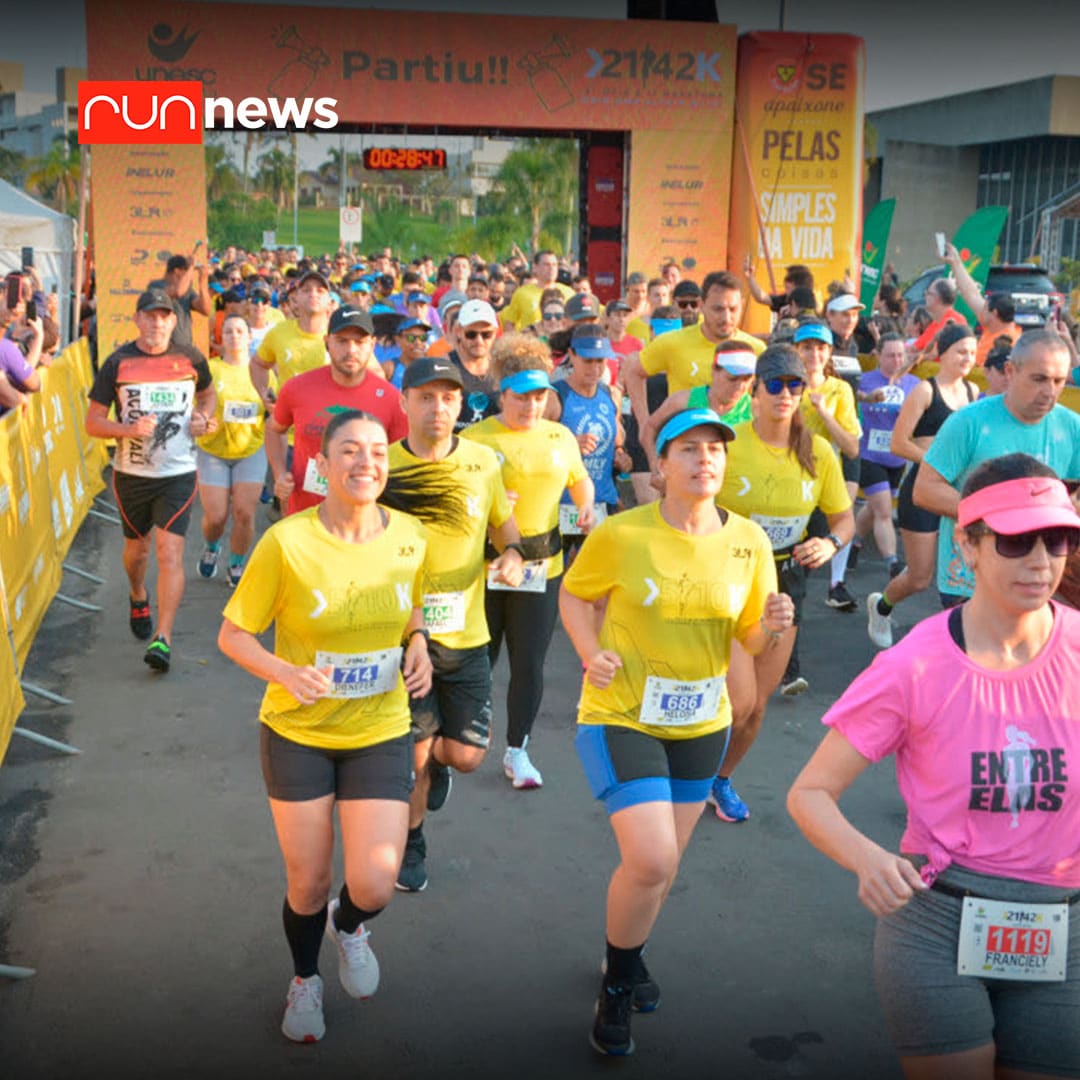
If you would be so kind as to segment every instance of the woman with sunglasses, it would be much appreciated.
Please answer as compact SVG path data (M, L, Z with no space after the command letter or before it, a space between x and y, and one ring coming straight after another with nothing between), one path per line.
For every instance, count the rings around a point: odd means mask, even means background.
M936 375L915 385L905 398L894 425L890 446L892 453L913 463L902 480L897 499L898 517L906 565L899 575L891 579L882 591L872 593L867 597L868 635L878 648L888 648L893 643L892 610L902 601L930 587L935 576L940 516L915 505L913 494L921 462L942 425L956 411L974 401L979 395L978 387L966 378L975 365L976 343L973 333L966 324L949 323L940 333L937 340L940 368Z
M795 624L770 648L754 657L734 647L728 682L735 712L732 738L711 796L720 819L738 823L749 818L749 810L731 784L730 775L751 747L761 727L768 699L779 684L786 697L805 691L808 684L800 673L796 638L806 586L806 571L825 565L854 534L854 518L837 456L825 438L811 434L803 422L800 401L806 385L806 370L800 355L789 345L773 345L758 357L752 391L755 418L736 427L737 438L730 446L719 504L760 524L771 542L781 591L793 599ZM828 536L807 536L812 511L819 508L826 517Z
M541 316L540 320L527 328L526 332L534 334L545 342L554 334L568 327L570 322L566 316L566 301L561 290L554 288L549 288L544 290L541 296L539 305Z
M493 669L505 637L510 669L507 703L507 748L503 761L504 772L517 789L539 788L543 778L526 751L543 693L544 663L554 628L563 563L559 506L563 491L567 489L578 512L578 525L585 534L593 527L594 488L582 460L578 442L567 427L542 418L552 389L550 381L551 359L545 344L525 334L508 334L498 341L491 359L500 391L500 413L466 429L462 434L494 450L502 466L502 477L522 535L521 552L526 561L526 576L521 585L513 589L489 578L485 606L490 635L489 656Z
M585 668L575 742L591 791L606 807L621 857L607 891L606 954L591 1041L597 1052L620 1056L632 1053L631 1011L651 1012L659 1005L660 993L641 956L706 801L730 731L731 707L724 682L734 641L753 654L771 648L793 623L793 601L776 593L776 576L768 542L759 527L715 505L735 432L708 408L675 413L662 427L657 438L660 471L666 481L663 499L610 518L588 537L565 579L559 603L564 625Z
M250 340L249 347L250 357L254 358L255 354L269 330L283 320L284 316L271 303L272 294L268 285L258 279L248 289L246 298L245 315L250 332Z
M225 656L268 685L259 714L262 769L288 881L282 921L295 966L281 1030L292 1041L315 1042L325 1034L318 957L324 935L338 950L340 982L351 998L370 998L379 984L379 970L366 927L392 898L406 841L413 765L409 697L420 698L430 690L432 675L421 598L428 534L412 512L443 524L461 519L466 510L459 500L416 470L398 472L388 486L389 449L386 431L375 416L346 409L329 419L315 461L328 493L317 505L283 519L260 538L241 582L225 609L218 644ZM332 881L335 807L341 832L345 881L338 897L327 903ZM275 625L273 652L264 647L257 637Z
M887 1028L907 1077L934 1080L1080 1076L1080 802L1075 793L1080 741L1080 614L1052 601L1067 558L1080 544L1080 517L1053 471L1028 455L1012 454L979 464L963 487L958 509L958 542L976 583L970 600L919 623L898 645L879 655L823 718L829 731L788 794L788 810L811 843L858 878L858 898L877 918L873 969ZM868 766L895 753L897 780L909 813L897 855L858 831L839 810L839 799Z

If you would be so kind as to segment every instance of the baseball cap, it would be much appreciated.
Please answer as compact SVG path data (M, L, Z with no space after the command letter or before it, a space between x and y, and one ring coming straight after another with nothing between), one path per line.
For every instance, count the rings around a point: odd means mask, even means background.
M440 318L444 318L447 311L454 306L460 307L466 303L468 299L464 292L457 290L448 290L441 299L438 308Z
M370 335L374 335L374 327L371 315L367 312L350 306L342 306L333 312L329 320L328 333L332 335L348 329L359 329Z
M408 294L406 299L406 303L415 303L430 304L431 300L429 295L421 291L415 291Z
M834 343L834 337L830 328L821 322L813 321L808 321L800 324L795 331L793 339L795 343L811 340L823 342L831 347Z
M965 527L980 519L994 532L1009 535L1028 532L1048 527L1063 526L1080 530L1080 520L1063 481L1050 477L1024 477L995 484L980 489L960 500L957 515L958 526Z
M634 309L624 300L620 299L610 301L606 306L605 312L608 316L615 312L630 312Z
M616 355L607 337L594 325L585 324L574 328L571 335L570 347L572 351L585 358L608 358Z
M674 439L695 427L707 425L718 427L721 438L726 442L735 439L735 431L714 410L707 408L686 409L672 416L663 426L657 436L655 445L657 454L661 453L666 445Z
M427 331L431 331L432 327L421 319L415 318L407 318L398 325L396 332L399 334L407 330L419 327Z
M309 279L317 279L324 287L329 290L330 286L329 282L326 276L316 268L311 268L304 271L299 277L297 281L297 288L302 287Z
M164 309L175 312L175 308L171 299L165 291L159 288L151 288L144 291L137 300L136 311L141 312L153 310Z
M402 389L406 390L436 381L450 382L459 387L463 387L463 380L457 365L444 358L423 357L414 361L406 367L402 380Z
M779 377L790 377L806 380L806 371L803 361L793 347L785 344L769 346L757 359L754 375L757 379L764 380Z
M599 317L600 311L598 299L591 294L583 293L577 293L566 302L565 307L566 317L572 321L580 321L584 319L594 319Z
M864 310L864 305L860 303L857 297L849 293L843 293L831 300L826 307L826 312L845 312L853 309Z
M248 290L247 294L249 298L259 296L269 299L271 295L271 291L269 287L265 282L258 280L252 284Z
M753 375L756 367L756 357L752 350L746 348L723 350L723 342L714 354L713 368L722 368L730 375L737 377Z
M480 300L467 300L461 307L458 317L458 326L465 327L480 323L487 324L498 327L498 320L495 311L488 302Z
M360 279L352 281L349 287L350 291L355 292L370 294L370 285L367 281Z
M682 280L675 285L672 294L673 299L687 297L700 298L702 294L699 284L692 280Z

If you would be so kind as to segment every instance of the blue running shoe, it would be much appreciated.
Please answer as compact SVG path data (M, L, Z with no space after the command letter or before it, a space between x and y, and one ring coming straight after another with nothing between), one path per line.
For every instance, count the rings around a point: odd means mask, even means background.
M736 792L732 785L730 779L717 776L713 779L712 789L708 801L715 806L716 814L721 820L731 823L740 823L748 819L750 815L749 809Z

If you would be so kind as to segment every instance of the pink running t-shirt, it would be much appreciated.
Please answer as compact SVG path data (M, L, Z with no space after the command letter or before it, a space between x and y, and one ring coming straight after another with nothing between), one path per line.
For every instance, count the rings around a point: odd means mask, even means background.
M857 751L874 762L895 753L898 786L909 813L900 851L928 857L927 881L952 862L976 872L1066 888L1080 888L1080 612L1054 604L1054 629L1040 654L1026 665L1009 671L992 671L974 664L949 636L947 611L921 622L896 646L880 653L822 720L843 735Z

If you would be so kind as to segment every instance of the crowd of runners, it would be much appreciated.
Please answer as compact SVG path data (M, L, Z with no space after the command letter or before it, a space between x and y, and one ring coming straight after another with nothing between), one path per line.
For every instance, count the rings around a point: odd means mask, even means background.
M799 664L798 635L809 575L829 573L826 601L840 619L860 606L844 582L847 568L876 549L882 587L864 599L868 636L883 651L823 718L829 732L788 796L790 812L812 843L858 877L859 898L879 917L874 966L887 1024L909 1077L1080 1076L1080 929L1068 927L1080 890L1080 617L1056 594L1080 540L1074 481L1080 480L1080 416L1057 403L1077 356L1065 324L1013 334L1008 304L984 302L959 263L958 286L978 317L980 335L957 313L949 279L935 289L930 320L904 311L890 285L866 312L849 282L817 283L805 266L788 267L782 293L768 294L752 277L717 271L689 281L675 263L627 277L621 297L605 303L550 250L492 265L464 255L398 264L389 252L304 259L295 252L204 251L175 257L135 303L136 339L99 361L86 428L116 444L112 482L123 525L131 627L154 671L168 672L188 564L202 579L217 576L225 542L230 590L217 643L230 659L268 685L259 710L261 766L287 877L282 921L294 968L281 1030L293 1041L323 1038L322 937L335 945L345 992L370 998L380 979L369 927L397 891L421 893L428 884L427 816L445 807L454 778L480 766L498 725L505 777L516 791L542 788L543 748L530 742L544 689L546 653L559 618L582 664L576 747L591 790L607 809L620 856L606 896L606 943L590 1042L607 1056L632 1053L631 1016L661 1003L642 953L706 803L730 824L751 818L732 777L762 727L771 696L803 694L814 677ZM893 753L909 820L897 852L880 848L843 818L837 800L861 771ZM943 610L894 643L893 609L936 578ZM742 331L745 295L776 313L768 340ZM505 647L510 672L506 702L493 703L491 671ZM202 547L188 556L184 541L196 496L202 503ZM332 893L334 810L340 822L345 882ZM192 344L192 311L210 320L210 358ZM157 553L156 605L145 581ZM911 372L923 360L938 365L925 381Z

